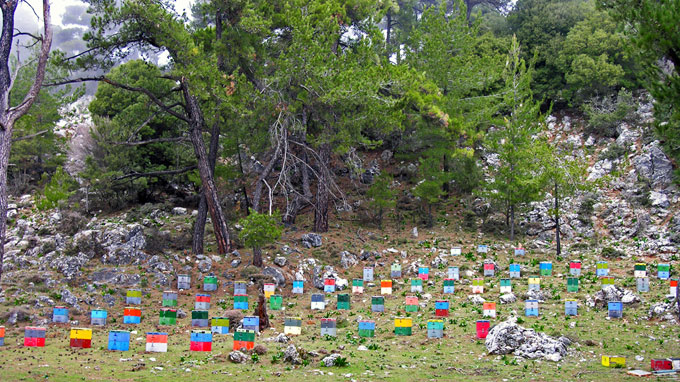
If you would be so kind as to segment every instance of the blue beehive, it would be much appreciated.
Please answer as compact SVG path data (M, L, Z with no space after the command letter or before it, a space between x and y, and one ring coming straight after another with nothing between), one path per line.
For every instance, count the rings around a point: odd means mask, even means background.
M454 279L445 279L444 282L443 294L451 294L455 293L455 287L454 283L455 283Z
M661 279L665 279L663 280L670 278L670 265L668 264L658 264L658 278Z
M243 319L243 324L242 322L243 329L252 330L256 332L259 332L259 317L255 316L245 316Z
M612 301L608 302L608 316L611 318L621 318L622 316L622 309L623 307L622 302L618 301Z
M523 248L515 248L514 251L515 256L524 256L525 254L525 249Z
M533 299L535 300L526 300L525 305L525 315L528 316L533 316L538 317L538 300Z
M565 315L568 316L577 316L578 314L578 304L577 300L573 299L567 299L565 302Z
M190 335L190 341L193 342L212 342L212 332L208 331L197 330L193 330Z
M130 346L130 331L113 330L115 331L109 331L108 344L108 350L117 351L128 351Z
M294 281L293 282L293 288L292 293L297 294L303 294L304 292L304 281L302 280L296 280Z
M61 306L55 306L53 310L53 317L52 319L54 323L68 323L68 308Z
M91 325L97 325L102 326L106 325L107 313L107 311L103 310L92 310L91 313Z
M637 291L640 292L649 292L649 279L648 277L645 277L641 278L637 278L636 281Z
M509 267L510 278L520 278L521 276L520 268L520 264L510 264Z
M449 267L448 268L447 275L449 279L459 280L460 278L459 271L459 267L453 266Z
M324 310L325 308L325 296L322 294L312 294L311 297L311 309L314 310Z
M541 262L539 266L540 268L540 275L543 276L551 276L552 274L552 272L553 266L551 262Z
M598 261L596 264L596 276L600 277L607 276L609 273L608 263L605 261Z

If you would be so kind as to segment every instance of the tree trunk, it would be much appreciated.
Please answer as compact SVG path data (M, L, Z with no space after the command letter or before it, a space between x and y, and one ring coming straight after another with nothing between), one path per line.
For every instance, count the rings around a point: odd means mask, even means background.
M226 254L230 249L229 234L226 222L220 204L209 161L206 152L201 130L204 125L204 122L198 101L190 92L185 78L182 78L181 83L183 93L190 122L189 136L193 146L197 161L199 173L203 187L203 192L206 198L207 208L210 214L214 229L219 253Z
M263 263L262 254L261 248L257 247L253 247L253 257L252 264L257 267L261 268L263 267Z
M391 42L392 22L392 13L391 9L387 11L386 20L386 48L387 54L388 60L391 52L390 47Z
M0 37L0 278L1 280L4 257L4 246L6 239L6 220L8 203L7 182L7 175L12 139L13 127L16 120L27 113L37 97L43 82L52 39L50 4L48 0L43 0L43 16L44 34L41 40L41 46L38 58L34 82L30 87L20 104L10 108L9 98L12 87L9 62L14 36L14 19L18 1L4 1L0 2L2 10L2 33Z
M514 239L515 218L515 210L514 205L511 205L510 208L510 240L513 241Z
M328 221L329 209L329 194L328 183L329 177L328 170L330 159L330 153L331 149L329 144L325 143L319 147L319 177L317 187L317 191L316 206L314 218L314 232L320 233L327 232L329 225Z
M555 212L556 234L556 247L557 245L556 252L558 257L561 253L560 230L559 204L558 193L558 187L557 182L555 182L554 191L554 202Z
M259 319L259 328L260 332L270 327L269 319L268 317L265 297L262 290L261 290L258 297L258 305L257 312Z

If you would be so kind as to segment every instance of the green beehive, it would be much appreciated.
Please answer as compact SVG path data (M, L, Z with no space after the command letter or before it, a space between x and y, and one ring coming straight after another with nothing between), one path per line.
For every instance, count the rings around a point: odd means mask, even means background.
M161 309L159 315L159 325L176 325L177 315L177 311L174 309Z
M234 341L254 342L255 338L255 331L253 330L237 330L234 334Z
M270 309L273 310L281 310L282 306L282 296L280 295L274 295L270 296Z
M338 294L337 297L337 310L350 310L350 298L349 294Z
M574 292L572 293L578 292L579 286L579 279L577 278L568 278L567 281L567 292Z

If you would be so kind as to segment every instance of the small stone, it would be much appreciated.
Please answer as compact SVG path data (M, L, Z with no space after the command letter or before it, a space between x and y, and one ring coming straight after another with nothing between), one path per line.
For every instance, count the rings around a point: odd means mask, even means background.
M284 257L279 256L274 258L274 264L280 267L284 267L286 265L287 261L288 260Z

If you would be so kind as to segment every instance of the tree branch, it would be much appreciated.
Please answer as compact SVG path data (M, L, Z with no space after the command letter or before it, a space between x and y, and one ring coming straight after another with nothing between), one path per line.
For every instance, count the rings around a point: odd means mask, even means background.
M136 146L154 143L178 142L184 141L188 141L188 138L184 137L175 137L171 138L158 138L139 141L114 142L107 142L114 145L131 146Z
M12 139L12 143L16 142L33 138L44 134L50 131L47 129L35 133L15 138Z
M156 177L168 175L175 175L185 173L194 170L198 166L194 165L179 169L171 170L157 171L142 173L132 173L121 176L113 179L116 181L133 178L134 179L144 177Z

